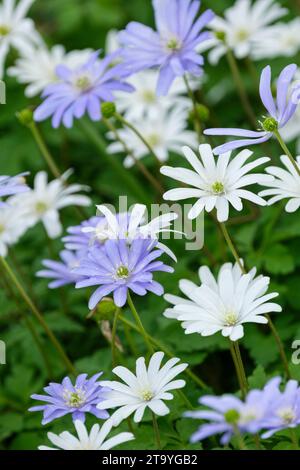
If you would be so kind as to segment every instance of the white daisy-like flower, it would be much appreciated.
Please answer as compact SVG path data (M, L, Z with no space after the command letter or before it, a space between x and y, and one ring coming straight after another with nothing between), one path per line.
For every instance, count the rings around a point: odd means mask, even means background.
M55 238L61 235L62 231L62 227L59 216L59 211L64 208L70 206L89 206L91 202L90 198L84 195L74 194L80 191L87 191L89 187L77 184L66 185L66 181L72 172L70 170L64 173L60 179L55 179L48 183L48 177L46 172L42 171L35 176L34 183L34 188L30 191L21 195L14 196L11 200L15 206L22 205L26 213L28 224L32 226L39 222L42 222L50 238Z
M186 112L179 108L175 108L168 112L162 112L155 118L147 118L137 121L132 121L131 124L142 134L145 139L151 146L161 162L167 161L169 156L169 152L179 153L182 146L189 144L192 148L197 148L197 137L194 132L186 129L187 125L186 121L187 119ZM123 128L119 130L120 136L127 146L134 154L137 160L149 155L149 150L134 132L128 128ZM120 142L116 142L115 137L113 133L108 133L108 137L115 142L108 146L107 151L112 154L124 152L124 147ZM135 163L131 155L127 155L124 161L124 167L132 167Z
M165 299L174 306L164 311L164 317L175 319L181 322L186 334L198 333L203 336L209 336L221 331L223 336L229 337L232 341L236 341L244 336L244 323L269 323L264 314L272 312L281 312L281 308L277 303L268 302L279 294L277 293L267 293L270 279L262 275L255 277L257 269L253 268L248 274L243 274L238 264L227 263L222 266L216 280L208 267L204 266L199 269L200 287L188 280L181 280L179 284L180 289L187 298L183 298L169 294L165 295Z
M47 434L49 440L54 444L55 448L46 446L39 446L39 450L109 450L123 443L133 440L135 436L131 433L125 432L116 435L106 440L105 440L112 428L112 424L110 420L107 420L100 428L99 424L94 424L89 434L84 423L78 420L75 420L74 425L77 433L77 437L66 431L58 435L50 432Z
M109 239L126 239L130 243L137 238L147 238L158 239L159 234L169 232L177 232L171 229L172 222L179 216L174 212L159 215L149 222L145 224L145 215L147 211L147 207L142 204L135 204L130 212L121 213L117 214L112 211L105 205L97 205L98 215L105 217L100 219L96 226L84 227L82 230L83 233L88 233L92 234L92 240L102 243ZM176 256L165 244L158 242L155 246L163 251L176 261Z
M40 94L49 84L54 83L58 80L56 73L56 66L63 64L72 68L77 66L89 57L91 50L73 51L67 54L64 47L60 45L56 45L52 49L48 50L45 44L42 47L29 49L23 52L21 56L16 60L15 65L8 69L8 75L15 77L19 83L28 85L25 90L25 95L28 97L33 97Z
M237 58L244 58L252 54L253 48L253 44L258 41L263 41L266 33L268 33L268 27L278 19L287 14L288 10L282 7L273 0L257 0L254 2L251 0L237 0L234 5L224 12L224 18L216 17L210 22L209 26L215 33L215 37L204 44L201 51L211 48L208 56L209 60L212 64L217 64L222 56L226 54L227 46L231 49Z
M290 213L295 212L300 206L300 177L287 155L282 155L280 159L286 169L274 166L267 167L265 171L274 177L273 180L264 184L269 188L260 192L260 195L265 197L272 196L268 201L268 206L284 199L289 199L285 207L285 210ZM300 171L300 155L295 159Z
M127 80L136 90L132 93L126 93L116 92L116 105L119 112L124 113L127 120L136 122L145 118L154 119L159 118L160 114L164 113L174 107L179 108L186 113L185 117L187 117L187 111L190 107L190 100L182 95L186 92L186 88L182 78L175 80L167 96L159 97L156 93L156 87L158 72L153 70L148 70L135 74Z
M175 357L167 361L163 367L160 366L164 356L164 352L157 352L152 355L147 369L144 357L138 358L136 362L136 372L135 374L123 366L118 366L112 371L126 383L121 383L117 381L106 381L102 382L103 386L107 386L111 391L107 392L107 398L96 406L100 409L118 408L110 418L115 426L134 413L134 422L140 422L147 407L156 415L163 416L168 414L170 410L163 401L168 400L172 400L173 396L170 391L182 388L186 385L184 380L173 380L176 376L185 370L188 364L177 364L181 360Z
M10 48L15 48L20 54L25 53L31 49L33 45L38 45L42 43L41 37L35 29L33 21L25 16L35 0L21 0L16 4L15 0L3 0L0 6L0 79L3 76L5 60Z
M22 199L20 199L20 204L16 205L12 205L11 202L15 196L6 200L6 204L0 206L0 256L5 257L7 254L9 246L16 244L28 228L28 220L26 216L26 211L22 205ZM23 192L21 198L24 196Z
M217 217L219 222L223 222L227 220L229 216L229 210L230 204L240 212L243 208L242 198L259 205L266 205L266 201L252 192L243 188L252 184L264 184L272 179L272 177L264 174L247 174L253 169L269 161L269 157L263 157L246 164L246 162L250 157L254 153L246 149L241 152L230 160L231 152L225 153L215 158L211 146L207 144L199 145L200 160L196 155L189 147L183 147L184 156L193 168L193 170L179 167L175 168L165 166L161 168L161 173L191 187L192 188L179 188L168 191L164 194L164 200L178 201L196 197L198 199L188 214L189 219L195 219L203 210L210 212L215 208L217 211Z
M283 23L277 24L269 28L266 32L265 37L261 40L254 41L252 56L258 60L267 58L269 59L277 57L294 57L300 51L300 37L299 33L300 27L300 18L298 17L287 23Z
M120 47L121 47L118 39L119 31L116 29L113 29L109 30L106 37L105 46L105 51L107 55L115 53Z

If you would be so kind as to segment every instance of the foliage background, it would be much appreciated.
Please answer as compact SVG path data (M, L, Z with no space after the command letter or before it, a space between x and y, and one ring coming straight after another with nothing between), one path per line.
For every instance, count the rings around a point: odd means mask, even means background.
M73 430L70 417L63 418L43 428L40 423L41 417L39 413L30 414L27 410L31 404L30 395L41 391L48 379L41 356L24 321L24 315L31 315L23 304L6 295L3 278L0 274L0 338L7 344L7 365L0 367L0 449L34 449L47 442L46 431ZM33 294L49 325L58 336L78 370L90 374L103 370L107 379L111 377L111 355L110 348L95 321L87 319L87 293L69 286L59 291L50 291L45 280L35 279L35 272L40 268L42 259L56 256L63 246L59 240L49 246L42 225L29 231L14 250L9 259ZM230 230L248 267L254 266L272 277L272 289L280 293L280 302L284 309L282 314L277 314L275 320L290 359L292 352L291 345L294 339L300 339L299 311L300 307L300 221L298 213L286 215L278 205L257 212L249 204L242 215L250 215L249 221L236 219ZM80 48L104 48L106 33L112 28L120 29L133 19L149 24L153 22L150 0L37 0L30 13L49 45L62 44L69 50ZM151 294L136 301L146 327L151 332L179 357L193 366L195 373L204 380L216 394L237 391L237 384L226 340L219 335L203 338L197 335L185 336L178 322L167 320L161 315L167 303ZM62 128L54 132L48 123L41 127L60 169L75 168L74 180L90 185L94 202L114 203L119 195L128 194L130 202L140 202L106 162L104 151L99 152L77 127L68 132ZM21 86L7 77L7 105L0 108L0 174L14 174L29 169L31 173L30 180L37 171L46 168L28 130L20 125L15 113L28 105ZM206 66L207 78L201 90L201 98L211 109L211 121L207 123L208 128L217 121L225 127L242 127L247 124L224 58L217 67ZM214 224L206 216L205 225L205 249L198 252L185 252L183 240L172 243L179 260L174 274L159 276L167 292L177 293L178 279L186 278L197 281L197 270L200 265L208 264L216 269L231 258ZM242 350L251 386L263 386L267 378L282 372L276 346L267 327L250 325L242 342ZM197 426L195 422L181 418L185 405L171 403L172 414L160 421L163 443L169 448L200 448L188 444L188 438ZM64 368L39 326L35 324L41 342L51 361L55 379L59 382L65 374ZM150 448L153 440L150 418L139 427L137 440L129 444L129 448ZM240 61L243 77L258 117L262 110L257 95L257 85L249 74L245 63ZM229 0L203 1L203 6L213 8L218 15L234 2ZM188 380L186 392L194 404L203 392ZM80 222L70 207L63 214L64 228ZM299 13L300 7L296 0L279 2L291 10L291 18ZM273 60L271 64L276 75L289 59ZM138 355L144 353L144 346L137 335L134 339ZM275 142L271 144L272 157L278 161L280 150ZM125 354L122 360L129 367L134 365L135 359ZM143 182L145 192L149 203L153 200L151 189ZM300 379L300 366L292 366L294 378ZM282 442L274 448L284 449L287 444L278 434L276 439ZM124 333L121 327L118 333L126 348ZM258 74L266 63L256 63ZM254 149L259 156L266 150L261 147ZM171 156L171 163L181 160L180 156ZM105 132L100 123L96 127L97 133ZM139 173L134 168L131 172L140 181ZM292 59L299 64L299 57ZM93 215L93 206L88 215Z

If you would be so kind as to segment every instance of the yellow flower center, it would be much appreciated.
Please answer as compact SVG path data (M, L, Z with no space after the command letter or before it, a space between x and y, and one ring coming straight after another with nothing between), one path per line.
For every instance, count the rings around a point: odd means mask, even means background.
M159 145L161 139L160 138L158 134L153 133L148 136L147 140L150 145L150 146L154 147L158 145Z
M128 276L129 275L129 271L127 267L122 265L121 267L120 265L116 272L117 277L122 279L126 279Z
M0 25L0 36L4 36L3 37L8 35L9 34L11 30L9 26L4 25Z
M176 51L178 51L180 49L181 45L178 39L177 38L173 38L169 40L166 45L167 49L173 52Z
M77 79L75 83L76 87L80 89L81 91L85 91L89 89L91 86L91 82L90 78L86 76L82 76Z
M230 312L225 315L224 322L226 326L232 326L236 325L238 318L235 312Z
M144 90L142 94L143 100L147 103L154 103L156 100L156 96L154 92L150 90Z
M4 233L5 229L5 226L2 224L0 224L0 234Z
M141 395L143 400L146 401L151 401L154 396L154 395L151 391L147 390L143 391Z
M283 408L279 410L278 409L277 415L287 424L289 424L293 422L295 418L295 414L292 408L288 407L287 408Z
M242 29L236 32L236 39L240 41L244 41L249 38L249 32L247 30L243 29Z
M68 406L72 408L79 408L85 403L86 399L85 391L80 388L77 388L75 392L71 392L68 390L65 391L63 395L65 401L67 405Z
M37 202L35 207L36 211L38 214L42 214L47 211L48 207L46 203L41 201L39 202Z
M219 195L224 193L224 186L222 182L218 181L214 182L216 183L213 183L211 188L213 193L216 195Z

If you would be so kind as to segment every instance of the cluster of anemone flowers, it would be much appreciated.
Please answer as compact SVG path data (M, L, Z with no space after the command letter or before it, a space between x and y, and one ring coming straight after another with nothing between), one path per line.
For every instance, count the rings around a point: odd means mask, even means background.
M185 448L272 449L281 437L290 449L299 449L300 387L292 373L283 342L276 326L278 316L284 315L279 295L270 278L240 254L228 227L235 212L250 206L261 212L267 207L284 201L286 213L298 212L300 205L300 157L294 156L288 145L291 140L300 137L300 72L291 58L300 52L299 17L287 23L282 20L289 12L275 0L238 0L221 16L203 8L199 0L152 0L154 28L133 20L122 31L110 33L105 51L88 49L68 51L60 44L49 47L28 15L34 0L3 0L0 6L0 73L15 78L24 88L29 107L18 113L17 118L31 133L47 166L35 174L25 171L17 175L0 175L0 262L2 271L34 316L58 355L68 375L46 385L43 393L33 393L29 412L42 412L41 425L48 427L60 420L74 426L58 434L49 431L39 446L39 450L109 450L120 445L129 450L133 439L138 443L141 422L153 425L153 449L171 448L163 421L173 417L179 402L181 419L193 424ZM96 200L94 188L75 180L81 176L75 169L60 170L61 162L52 157L39 127L49 120L53 129L62 128L64 133L77 126L88 139L99 134L101 122L107 163L130 183L138 173L134 186L140 194L145 194L139 180L149 186L150 204L189 201L188 219L192 222L205 215L226 245L224 264L201 265L199 253L195 254L190 278L180 279L186 233L177 224L179 214L172 208L149 219L146 201L138 200L125 211ZM9 256L37 224L52 247L61 243L61 249L42 261L35 275L36 282L47 283L53 298L62 287L84 292L86 309L91 317L99 315L98 325L111 346L110 369L102 367L92 376L74 367L61 342L49 326L12 266ZM155 308L155 296L164 299L164 312L157 311L158 321L180 329L180 335L197 335L199 345L204 337L221 336L226 339L224 349L232 358L231 366L237 390L218 396L197 374L195 364L177 357L176 346L170 351L161 339L148 331L142 306L146 297L153 298L150 308ZM208 82L225 55L241 100L238 104L252 128L210 127L209 107L201 91L202 83ZM245 368L242 346L250 324L263 325L273 339L282 369L266 375L261 386L252 386ZM261 102L260 115L256 118L239 73L240 61L247 59L254 69L258 60L268 60L285 56L286 62L276 77L269 64L263 67L257 81L257 93ZM123 324L140 338L140 349L132 348L129 360L122 353L118 329ZM169 238L181 237L181 253L174 250ZM65 225L65 209L76 216L76 223ZM12 49L17 51L15 62L6 67L7 57ZM180 282L168 281L168 290L164 283L174 272Z

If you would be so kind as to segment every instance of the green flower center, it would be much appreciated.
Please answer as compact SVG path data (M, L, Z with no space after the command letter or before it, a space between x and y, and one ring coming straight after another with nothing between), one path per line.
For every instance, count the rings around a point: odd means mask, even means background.
M148 136L147 140L151 147L155 147L155 146L159 145L159 144L161 140L159 135L154 133Z
M288 424L292 423L295 419L295 414L292 408L288 407L289 408L284 408L278 411L277 414L286 424Z
M249 38L249 32L246 30L242 29L238 31L237 31L236 35L236 39L240 41L244 41Z
M42 214L47 211L48 207L46 203L39 201L41 202L37 202L35 207L36 211L38 214Z
M155 93L154 93L150 90L145 90L142 95L143 99L146 103L154 103L156 101L156 97Z
M219 40L223 42L226 40L226 33L223 31L216 31L215 33L215 37Z
M173 52L176 51L180 50L181 46L181 45L178 39L174 38L173 38L169 40L166 45L167 49Z
M224 193L224 186L222 182L218 181L217 180L214 184L213 182L212 188L211 186L213 192L215 195L219 195L223 193Z
M266 117L262 123L261 123L263 130L265 130L267 132L276 132L274 131L278 130L278 123L274 118L270 117L267 118Z
M86 76L82 76L77 79L75 83L76 87L82 91L84 91L88 90L91 86L91 82L90 78Z
M154 396L154 395L151 391L147 390L143 391L141 395L143 400L146 401L151 401Z
M236 325L238 319L237 315L233 312L230 312L226 314L224 320L226 326L232 326Z
M129 273L129 271L127 267L123 265L119 267L116 272L116 275L118 278L125 279L128 277Z
M8 35L9 34L11 30L9 26L4 25L0 25L0 36L4 36L3 37Z
M78 408L82 406L85 402L86 401L86 397L85 393L82 389L78 388L75 392L71 392L67 389L64 393L64 398L67 405L68 406L74 408Z
M4 233L5 229L5 226L2 224L0 224L0 234Z
M239 420L240 416L237 410L233 409L229 410L224 414L224 417L227 423L232 424L237 424L237 423Z

